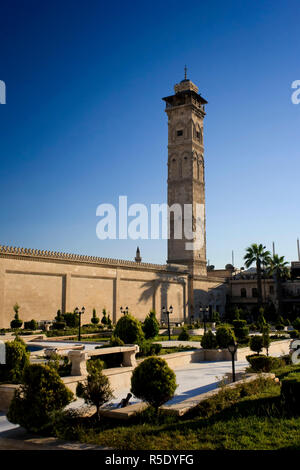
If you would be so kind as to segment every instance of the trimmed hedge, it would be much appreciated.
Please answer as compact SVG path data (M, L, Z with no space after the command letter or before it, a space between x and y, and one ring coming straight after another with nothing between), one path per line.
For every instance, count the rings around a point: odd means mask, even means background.
M149 357L142 362L134 369L131 380L131 392L138 398L148 403L156 409L164 403L171 399L174 395L177 386L175 373L169 367L164 359L156 357Z
M269 372L273 369L275 369L281 367L285 365L285 361L280 358L262 355L248 355L246 358L249 363L250 364L252 369L256 372Z
M119 319L117 323L113 334L118 337L126 344L141 344L144 338L144 334L142 330L141 323L135 318L129 314L126 314Z
M281 384L281 397L284 404L286 408L287 408L295 413L300 414L300 402L299 398L300 394L300 373L294 372L296 373L291 373L287 376L282 379Z
M33 331L38 329L38 324L33 318L32 320L24 322L24 329L27 330L33 330Z
M139 347L140 347L140 351L137 355L138 357L142 357L155 356L160 354L162 347L163 346L159 343L154 343L150 341L152 340L146 340L142 341Z
M231 328L230 328L226 326L219 326L216 331L216 337L217 343L220 349L224 349L228 348L229 344L236 340L234 333Z
M6 364L0 364L0 382L16 383L20 383L22 379L24 370L29 364L29 360L30 354L27 349L26 345L23 340L17 337L12 341L6 342Z
M186 327L183 327L178 337L178 340L181 341L189 341L190 337L189 333L188 332Z
M208 330L202 337L201 341L201 345L203 349L216 349L217 347L217 341L216 337L211 330Z

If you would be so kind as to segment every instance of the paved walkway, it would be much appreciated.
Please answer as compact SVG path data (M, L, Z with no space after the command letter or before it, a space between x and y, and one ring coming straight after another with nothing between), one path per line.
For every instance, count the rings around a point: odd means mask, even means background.
M231 373L231 361L219 361L217 362L212 362L192 363L175 370L178 386L175 397L166 404L176 404L190 398L215 389L226 373ZM54 439L50 439L41 441L37 438L28 436L24 430L18 426L9 423L4 413L0 413L0 449L9 448L47 448L58 448L62 449L71 448L75 449L78 444L72 444L59 443ZM116 396L111 403L112 408L124 398L130 390L125 389L113 394ZM248 364L246 361L236 361L236 372L244 371ZM79 408L84 405L83 399L78 399L67 407L69 408ZM130 400L130 404L138 403L140 400L134 398ZM87 449L92 447L82 445L82 447Z

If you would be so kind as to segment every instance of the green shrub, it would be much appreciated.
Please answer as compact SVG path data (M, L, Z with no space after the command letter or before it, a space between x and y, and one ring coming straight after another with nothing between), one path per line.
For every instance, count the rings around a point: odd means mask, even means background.
M266 350L267 352L267 356L269 353L269 349L271 342L269 331L269 325L265 325L263 328L262 333L262 340L263 346Z
M219 348L224 349L228 347L232 342L236 340L234 333L230 327L224 326L219 326L216 331L216 338Z
M262 351L263 347L263 337L259 335L255 335L250 337L250 349L258 354Z
M212 314L212 322L216 323L220 322L220 313L216 311L213 311Z
M108 313L107 320L107 326L110 330L112 327L112 321L109 314Z
M104 375L101 369L96 368L92 368L87 378L83 383L79 382L77 386L76 391L77 396L84 399L86 403L96 406L98 419L100 419L100 408L103 404L107 402L113 398L113 393L109 383L109 379Z
M23 322L19 317L19 313L20 306L16 303L13 308L15 313L14 318L11 322L10 325L12 329L18 329L22 327Z
M238 342L241 344L248 344L249 340L249 327L248 329L246 320L234 320L233 322L234 328L234 332Z
M114 331L114 335L120 338L126 344L139 344L143 341L144 336L141 325L139 321L129 314L126 314L119 319L117 323Z
M62 321L55 321L57 322L53 322L52 326L51 324L51 329L56 330L64 330L66 326L66 322Z
M148 403L156 409L164 403L171 399L174 395L177 386L175 373L171 370L164 359L156 357L148 357L134 369L131 380L131 392L137 397Z
M25 368L23 378L23 383L20 388L16 390L15 395L10 405L7 417L10 422L20 425L30 431L38 433L48 429L51 425L51 420L54 413L62 409L71 402L73 396L72 392L67 389L55 369L46 365L38 364L31 364Z
M142 328L146 339L149 339L154 338L158 335L159 331L159 324L156 318L156 314L154 310L152 310L147 316L144 321Z
M276 323L275 327L276 329L276 330L280 331L284 330L284 324L282 323Z
M140 352L138 353L138 357L145 357L159 355L161 351L162 347L163 346L159 343L154 343L150 340L145 340L141 342L140 347Z
M29 330L33 330L31 331L37 330L38 326L38 323L33 319L30 321L24 322L24 329Z
M29 360L30 354L27 350L26 345L22 339L17 337L12 341L6 342L6 364L0 365L0 381L3 382L16 383L20 383L22 379L23 374L25 367L29 365Z
M52 353L50 357L47 361L46 365L50 366L48 367L53 367L58 373L60 377L70 376L71 374L71 363L68 357L66 356L62 356L58 354L54 353Z
M106 309L103 309L102 312L103 316L102 317L101 322L105 327L107 324L107 322Z
M110 346L124 346L124 341L122 341L119 337L112 335L110 339Z
M292 322L292 326L295 328L293 329L300 331L300 317L298 317Z
M104 361L102 360L98 357L92 356L87 362L87 370L89 374L93 373L93 371L100 371L104 369L105 365Z
M93 309L93 311L91 321L92 324L97 325L100 321L100 320L96 315L96 309Z
M293 330L289 332L290 338L292 339L296 339L300 337L300 332L296 330Z
M259 327L259 331L260 329L261 333L266 324L266 321L264 315L264 309L262 306L259 310L259 314L258 316L257 323Z
M181 341L189 341L190 337L189 333L188 332L186 327L183 327L178 337L178 340Z
M55 320L51 326L50 328L54 330L62 330L66 327L66 323L64 320L63 316L61 312L61 310L58 310L56 315Z
M62 320L58 320L58 322L65 322L66 326L70 328L73 328L78 327L79 323L79 315L73 312L67 312L62 315Z
M299 398L300 394L300 373L294 372L296 373L291 373L282 379L281 384L281 395L282 401L285 407L286 408L294 413L300 414L300 402Z
M262 355L248 355L246 358L249 363L250 364L252 369L256 372L269 372L273 369L276 369L281 367L285 365L285 362L280 358Z
M203 349L216 349L217 347L217 341L216 337L211 330L208 330L202 337L201 341L201 345Z

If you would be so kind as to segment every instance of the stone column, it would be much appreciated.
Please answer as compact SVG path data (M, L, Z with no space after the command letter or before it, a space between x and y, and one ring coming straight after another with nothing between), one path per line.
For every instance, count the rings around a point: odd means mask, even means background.
M115 324L117 321L119 317L119 311L120 305L119 298L120 284L120 280L121 278L120 273L118 269L116 269L116 276L114 280L113 302L113 323Z
M188 293L187 284L184 280L182 285L183 289L183 312L184 322L186 322L187 318L187 303Z
M135 367L137 366L136 357L136 353L140 352L139 351L139 346L136 345L136 349L135 350L123 351L123 360L122 365L124 366L131 367Z
M86 367L86 363L88 356L87 352L86 352L79 350L71 350L73 351L69 351L68 356L72 364L71 372L71 376L84 376L88 375L87 369Z
M64 277L64 288L65 308L65 312L72 312L74 308L75 307L71 305L71 275L70 273L66 273Z

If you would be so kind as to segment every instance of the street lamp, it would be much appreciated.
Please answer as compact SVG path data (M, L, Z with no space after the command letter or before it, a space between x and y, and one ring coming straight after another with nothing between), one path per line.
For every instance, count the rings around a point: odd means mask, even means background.
M83 306L81 310L81 312L77 306L74 311L75 315L79 315L79 319L78 332L78 341L81 341L81 315L85 313L85 307Z
M168 330L169 342L171 339L170 332L170 328L169 315L173 313L173 309L172 304L169 308L169 311L168 309L167 311L165 307L162 308L162 313L166 315L167 315L168 323Z
M203 321L204 327L204 333L206 333L206 326L207 318L207 314L209 310L209 307L207 306L203 306L203 308L201 304L200 303L199 309L200 315Z
M128 307L127 305L125 309L123 309L122 305L120 308L121 315L122 313L124 315L129 313L128 311Z
M228 346L228 351L231 353L232 357L232 382L235 382L235 354L237 350L237 343L233 340Z

